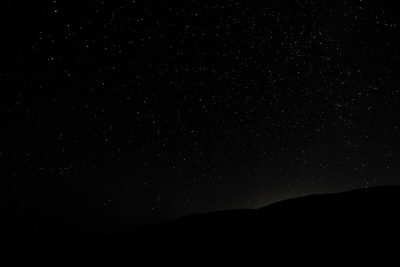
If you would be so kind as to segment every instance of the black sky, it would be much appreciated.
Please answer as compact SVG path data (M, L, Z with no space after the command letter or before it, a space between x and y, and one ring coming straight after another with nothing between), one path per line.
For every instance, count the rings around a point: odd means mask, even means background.
M400 158L399 126L400 90L400 9L388 2L342 1L201 1L111 1L3 1L1 11L1 114L0 151L1 173L7 200L26 208L46 213L60 213L66 216L77 213L122 214L142 220L220 209L259 207L278 200L309 194L342 191L354 188L399 184Z

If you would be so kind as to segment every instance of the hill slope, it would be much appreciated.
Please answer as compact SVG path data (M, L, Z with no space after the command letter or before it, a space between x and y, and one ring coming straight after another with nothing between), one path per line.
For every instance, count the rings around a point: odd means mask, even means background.
M376 238L387 241L397 241L397 235L400 222L398 216L400 204L400 187L379 187L342 193L322 195L314 195L280 202L258 209L224 211L192 215L176 220L121 234L106 235L102 234L93 234L90 229L80 228L75 229L65 225L36 230L29 224L6 225L2 225L2 241L6 242L10 250L26 251L47 250L71 251L71 249L83 251L105 251L109 254L125 252L129 255L135 247L151 251L162 251L203 247L205 243L207 248L224 249L252 246L267 248L285 247L285 249L298 249L304 247L308 242L312 242L315 246L332 245L337 241L347 245L368 242Z
M315 195L278 202L260 209L248 210L239 210L215 212L207 214L201 214L188 216L175 221L147 229L151 233L163 234L173 236L197 235L203 238L212 238L216 236L229 236L233 234L237 236L245 236L252 235L256 237L265 236L272 237L277 235L282 236L289 235L294 236L298 235L317 236L322 232L326 236L330 234L334 235L376 233L397 229L399 220L398 216L400 209L400 187L379 187L375 188L364 189L341 193L321 195Z

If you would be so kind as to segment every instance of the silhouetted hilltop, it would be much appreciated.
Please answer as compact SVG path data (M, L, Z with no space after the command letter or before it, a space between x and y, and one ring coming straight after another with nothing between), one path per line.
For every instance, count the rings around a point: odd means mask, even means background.
M108 235L99 233L95 235L89 228L82 228L74 229L65 224L38 230L27 224L13 225L2 225L3 239L13 244L10 248L29 250L43 245L47 248L58 248L62 251L79 248L86 250L106 249L110 254L112 250L129 252L136 247L147 248L151 250L160 249L164 250L173 249L177 246L181 248L199 247L205 244L209 247L225 249L231 246L239 247L248 244L258 244L262 247L269 248L279 246L303 246L310 241L319 246L328 243L332 246L334 242L338 241L345 244L351 240L359 243L373 238L388 239L396 239L400 220L398 216L400 199L400 187L378 187L341 193L308 196L279 202L259 209L221 211L187 216L176 220L120 234Z
M400 187L376 187L351 191L349 192L309 196L287 200L275 203L259 209L223 211L204 214L191 215L171 222L146 229L151 234L157 236L174 236L191 237L196 236L203 239L211 239L221 236L229 238L233 235L237 238L243 237L247 239L265 237L301 236L318 237L321 233L325 237L329 236L360 235L368 233L370 235L396 230L399 226L400 196Z

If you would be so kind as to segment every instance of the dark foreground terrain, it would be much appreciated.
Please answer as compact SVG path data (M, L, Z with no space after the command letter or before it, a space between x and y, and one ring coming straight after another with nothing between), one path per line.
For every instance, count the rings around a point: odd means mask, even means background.
M33 217L29 220L21 215L10 218L4 218L1 225L2 241L7 247L9 252L16 252L22 255L26 252L45 255L57 253L73 253L77 251L86 254L95 250L97 254L106 253L111 255L125 253L135 253L138 249L150 251L185 249L204 249L225 250L229 248L239 248L248 249L252 247L265 248L302 249L310 243L315 247L323 248L327 243L332 247L335 242L339 242L342 246L352 247L358 245L372 244L376 246L391 243L394 247L398 242L397 236L400 220L398 216L400 204L400 187L379 187L342 193L322 195L315 195L279 202L256 210L237 210L216 212L188 216L177 220L121 233L107 234L96 232L89 228L65 225L54 219L55 224L51 225L52 218L38 218Z

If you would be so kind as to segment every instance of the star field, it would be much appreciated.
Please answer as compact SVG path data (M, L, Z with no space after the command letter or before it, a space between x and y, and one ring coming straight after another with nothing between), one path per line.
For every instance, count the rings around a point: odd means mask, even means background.
M127 214L138 218L169 217L195 212L222 209L259 207L278 200L314 193L333 192L380 185L399 184L400 158L399 151L400 67L400 11L389 3L372 4L365 1L258 1L250 3L238 1L201 2L197 1L98 1L78 2L54 0L28 4L16 1L5 1L2 17L3 23L1 78L2 82L1 113L3 117L0 136L0 157L7 196L25 206L46 212Z

